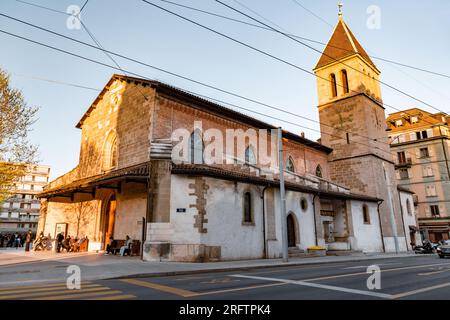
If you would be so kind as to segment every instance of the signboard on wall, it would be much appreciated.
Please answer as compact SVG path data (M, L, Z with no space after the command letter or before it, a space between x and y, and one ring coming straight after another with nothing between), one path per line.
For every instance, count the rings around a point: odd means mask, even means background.
M177 208L176 211L178 213L186 213L186 208Z

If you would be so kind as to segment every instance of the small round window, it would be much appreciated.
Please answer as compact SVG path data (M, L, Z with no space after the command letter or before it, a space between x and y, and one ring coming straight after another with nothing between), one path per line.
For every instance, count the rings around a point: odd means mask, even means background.
M308 203L306 199L307 198L302 198L300 201L301 209L304 211L306 211L308 207Z

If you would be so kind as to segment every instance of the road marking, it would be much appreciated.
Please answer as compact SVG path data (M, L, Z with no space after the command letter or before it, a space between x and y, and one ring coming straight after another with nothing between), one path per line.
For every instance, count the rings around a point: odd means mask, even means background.
M166 292L180 296L185 297L191 297L196 295L198 293L191 291L177 288L159 284L154 283L135 279L122 279L120 281L139 286L154 289L160 291Z
M225 278L216 278L211 280L200 282L202 284L209 284L226 283L240 281L239 279L233 279L229 277Z
M310 267L307 265L301 265L294 267L283 267L283 269L273 270L258 271L256 272L249 271L249 273L254 274L277 273L294 270L300 270L307 269L307 270L333 267L337 267L346 265L348 264L339 264L337 265L333 265L331 266L325 265Z
M344 270L351 269L355 269L366 268L370 266L371 265L362 265L358 266L354 266L350 267L342 268ZM388 265L403 264L399 262L400 263L390 263L378 264L375 265L379 266L384 266Z
M254 289L270 287L286 285L288 283L274 283L270 284L258 285L243 287L239 288L227 289L212 291L210 291L197 293L193 296L200 296L217 294L224 293L232 292L249 290Z
M88 300L116 300L133 299L137 297L133 295L118 295L116 296L110 296L94 298L85 299Z
M362 275L367 275L367 272L358 272L356 273L352 273L339 275L329 276L320 277L307 279L303 279L300 281L316 281L332 279ZM390 272L402 270L415 269L429 267L444 265L450 265L450 263L442 263L438 264L422 265L397 268L387 269L383 270L382 268L380 271L381 273L386 272Z
M28 286L23 286L5 287L0 287L0 292L5 290L24 289L49 287L65 285L67 283L63 282L56 282L58 283L53 283L39 284ZM93 282L81 282L81 286L88 285L86 284L90 284Z
M178 281L184 281L191 280L204 279L209 277L213 277L211 276L189 276L185 277L176 279L173 280Z
M240 275L231 275L234 277L246 278L258 280L268 281L281 282L287 284L291 284L304 286L317 288L330 290L343 292L369 296L387 299L392 299L393 295L376 292L360 290L334 286L319 284L301 281L292 280L286 279L271 278Z
M64 285L60 285L51 287L41 288L32 289L32 288L28 289L24 289L20 288L21 289L15 289L4 291L0 291L0 299L1 299L3 295L14 294L22 293L43 292L47 292L64 290L69 290L65 284ZM82 286L80 290L82 290L85 288L99 287L102 285L96 284L89 284L91 285L86 285Z
M40 296L59 295L55 297L57 297L72 292L86 292L95 291L108 290L111 288L105 287L94 287L96 288L92 288L77 290L67 290L69 289L53 291L45 292L40 292L15 294L2 296L1 295L0 300L11 299L16 299L33 297ZM46 299L48 298L43 298Z
M71 299L75 299L84 297L101 296L110 295L121 294L122 292L123 291L114 290L116 291L112 291L96 292L84 293L68 295L60 295L47 297L43 297L27 299L25 300L58 300Z
M429 287L419 289L394 295L393 294L393 299L403 298L404 297L413 295L419 293L421 293L438 289L450 286L450 282L448 283L446 283Z
M445 272L450 271L450 269L445 269L442 267L440 267L439 270L435 271L432 271L424 273L418 273L418 275L423 276L425 276L437 274Z

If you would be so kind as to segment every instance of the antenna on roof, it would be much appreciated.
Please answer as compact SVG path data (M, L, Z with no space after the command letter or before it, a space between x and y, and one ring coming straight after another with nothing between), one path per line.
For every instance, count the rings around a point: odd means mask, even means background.
M339 3L338 4L339 11L338 14L340 19L342 19L343 14L342 11L343 3L341 2Z

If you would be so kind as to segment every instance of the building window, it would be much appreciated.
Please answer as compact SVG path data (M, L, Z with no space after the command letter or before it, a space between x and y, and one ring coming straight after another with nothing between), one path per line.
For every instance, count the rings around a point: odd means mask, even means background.
M251 223L253 222L252 217L252 198L250 192L246 192L244 195L244 221L242 222L247 223Z
M306 211L308 207L308 203L307 199L303 197L302 199L301 197L300 203L302 211Z
M429 177L433 176L433 171L431 166L425 166L427 167L423 167L423 177Z
M405 163L406 163L406 157L405 152L401 151L403 152L397 152L398 163L402 164Z
M429 135L427 130L422 131L416 132L417 141L418 140L423 139L427 139Z
M411 204L409 199L406 199L406 207L408 215L412 216L410 215L412 215L412 211Z
M348 131L346 134L346 138L347 144L350 144L350 137Z
M335 74L330 74L331 93L332 97L333 98L337 96L337 89L336 78Z
M399 169L400 179L409 179L408 169L402 168L403 169Z
M418 122L418 117L417 116L413 116L412 118L411 116L411 124L419 123Z
M363 218L364 224L370 224L370 216L368 207L365 203L362 207L363 211Z
M202 134L200 130L196 129L191 135L190 140L190 145L189 152L190 150L189 159L192 164L202 164L203 162L203 151L204 147L202 138Z
M437 205L430 205L430 208L431 214L434 218L434 216L439 216L440 214L439 210L439 206Z
M291 157L289 157L286 164L286 169L287 171L295 173L295 169L293 161Z
M420 157L423 158L428 158L429 156L429 151L427 147L423 148L420 148Z
M317 165L315 174L317 177L321 178L323 177L322 173L322 169L320 165L321 164Z
M349 89L348 80L347 71L345 70L341 70L341 77L343 85L344 94L345 94L349 93Z
M108 135L105 141L103 149L102 169L105 170L110 170L116 168L117 164L117 140L116 135L115 133L111 131Z
M256 165L257 163L257 162L253 147L252 146L248 146L245 151L245 161L247 164Z
M401 120L396 120L395 123L396 128L397 127L401 127L403 125L403 121L400 119Z
M427 185L426 188L426 196L429 197L433 197L437 196L436 189L435 185Z

